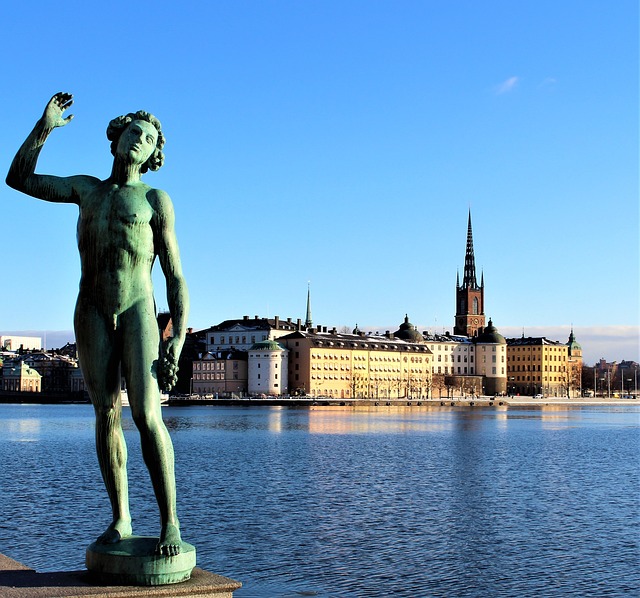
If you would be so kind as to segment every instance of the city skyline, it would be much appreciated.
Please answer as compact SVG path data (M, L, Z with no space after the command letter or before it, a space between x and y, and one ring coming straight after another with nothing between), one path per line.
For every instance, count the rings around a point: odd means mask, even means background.
M638 360L638 8L635 2L622 0L603 10L600 2L566 3L524 1L506 10L502 1L462 6L420 2L325 2L321 6L280 1L248 6L225 3L156 3L143 20L146 35L133 45L122 41L133 34L123 21L128 5L117 1L108 6L66 4L67 18L57 19L58 9L27 2L3 9L6 46L17 49L3 69L4 96L12 98L0 136L0 162L5 170L54 91L69 91L75 95L72 124L53 133L41 155L37 172L61 175L84 173L106 178L111 160L104 131L111 117L142 108L158 115L167 136L165 167L142 180L169 192L175 204L179 244L192 299L190 325L197 330L242 314L304 318L307 281L311 281L314 321L329 326L359 326L366 330L393 330L407 313L420 330L453 330L456 272L463 270L467 211L472 212L476 265L486 282L486 312L504 336L547 336L564 343L572 325L590 363L600 358ZM75 243L76 207L40 203L1 186L5 260L13 278L3 293L1 332L71 330L80 264ZM155 276L159 309L167 308L160 279ZM23 31L40 32L26 45ZM132 61L134 47L145 59ZM52 48L63 47L63 60Z

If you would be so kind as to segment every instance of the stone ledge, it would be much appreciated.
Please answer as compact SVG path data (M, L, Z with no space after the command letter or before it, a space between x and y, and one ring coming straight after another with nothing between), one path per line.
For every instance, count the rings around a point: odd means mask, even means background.
M40 573L0 553L0 595L4 598L65 598L99 596L106 598L155 597L192 597L233 598L233 592L243 585L232 579L208 572L196 567L193 571L190 579L182 583L165 586L104 586L92 584L87 571Z

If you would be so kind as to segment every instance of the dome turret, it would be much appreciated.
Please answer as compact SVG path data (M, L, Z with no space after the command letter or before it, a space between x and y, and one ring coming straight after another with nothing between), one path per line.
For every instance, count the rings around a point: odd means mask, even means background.
M409 322L408 315L405 315L404 321L399 328L394 334L396 338L410 342L424 342L424 338L413 324Z
M484 329L474 340L478 344L506 344L506 340L497 330L494 326L490 318L488 324Z

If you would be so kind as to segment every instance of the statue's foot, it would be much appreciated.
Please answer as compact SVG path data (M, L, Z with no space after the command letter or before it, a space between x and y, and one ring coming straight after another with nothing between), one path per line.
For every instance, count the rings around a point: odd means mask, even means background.
M114 544L127 537L131 536L132 532L131 522L126 520L117 520L112 522L102 535L101 534L97 540L97 544Z
M159 541L156 547L156 554L166 556L175 556L179 554L181 550L181 535L178 526L173 524L167 524L162 528Z

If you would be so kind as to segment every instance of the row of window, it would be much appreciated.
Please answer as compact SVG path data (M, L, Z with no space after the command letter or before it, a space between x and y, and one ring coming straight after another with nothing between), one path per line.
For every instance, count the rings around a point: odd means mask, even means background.
M518 365L514 368L511 365L510 371L541 371L541 364L534 364L532 365L527 365L525 370L525 366L523 364L522 366ZM544 365L544 372L562 372L566 371L565 366L552 366Z
M230 362L226 361L213 361L209 362L193 362L193 371L222 371L226 369L225 365ZM239 361L232 361L232 369L237 370L239 366Z
M546 357L550 361L562 361L566 359L568 355L550 355ZM522 361L528 360L530 361L534 359L540 360L540 358L536 356L529 355L527 356L522 356ZM509 361L519 361L521 360L520 356L509 355ZM544 360L544 355L543 358Z
M234 338L236 345L248 343L247 339L249 338L251 344L256 344L256 335L252 335L248 337L245 335L240 335L236 336L230 335L229 336L221 335L218 342L216 342L215 337L211 336L209 339L209 345L223 345L227 344L231 345L234 344ZM260 341L267 340L267 335L262 333Z
M536 376L526 376L516 376L516 382L530 382L528 381L535 382L536 380ZM544 382L563 382L563 377L544 376L543 379ZM537 376L537 381L540 382L541 380L541 376Z

